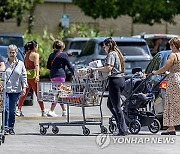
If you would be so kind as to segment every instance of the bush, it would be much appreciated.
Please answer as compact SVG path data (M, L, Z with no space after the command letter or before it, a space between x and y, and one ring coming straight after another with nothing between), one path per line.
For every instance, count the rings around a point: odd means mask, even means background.
M49 56L53 49L52 48L53 40L55 39L53 35L50 32L49 34L45 28L43 35L42 36L38 34L32 33L34 34L28 34L27 31L24 35L25 39L25 42L32 41L30 40L34 40L38 43L39 47L38 52L40 56L40 72L41 78L47 78L49 75L49 70L46 69L47 60ZM60 26L58 36L56 36L57 39L61 39L61 40L65 37L93 37L100 36L100 34L98 30L95 25L89 24L71 24L70 27L65 30ZM105 32L108 34L110 34L114 33L110 30Z

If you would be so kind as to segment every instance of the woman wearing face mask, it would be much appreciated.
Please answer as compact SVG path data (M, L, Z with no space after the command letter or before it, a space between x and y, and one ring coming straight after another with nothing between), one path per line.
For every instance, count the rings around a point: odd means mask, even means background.
M127 125L126 125L123 112L121 108L120 95L124 87L125 82L124 73L125 69L125 65L122 53L121 52L116 44L116 42L111 38L106 38L102 44L104 49L107 53L106 63L104 67L94 68L91 69L95 71L97 70L103 72L109 72L109 76L108 77L109 81L108 92L109 90L109 95L107 103L107 105L111 112L115 118L117 125L118 130L118 134L114 134L117 135L123 136L128 134L128 132Z
M24 96L26 92L27 84L27 79L26 70L23 62L17 59L17 55L18 51L17 47L14 45L9 45L8 50L8 58L5 62L6 70L6 95L5 114L5 134L15 134L14 130L15 118L15 113L17 102L18 100L20 95Z

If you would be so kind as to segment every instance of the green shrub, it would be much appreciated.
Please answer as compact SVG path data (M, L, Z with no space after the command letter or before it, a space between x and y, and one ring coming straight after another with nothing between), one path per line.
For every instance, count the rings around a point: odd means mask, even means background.
M54 38L53 34L47 32L46 28L42 36L38 34L34 33L32 34L28 34L27 31L24 35L25 39L25 43L29 41L34 40L38 43L39 47L38 51L40 59L40 72L41 78L47 78L49 75L49 70L46 69L47 60L50 54L53 50L52 47L53 41L55 38L63 40L62 39L65 37L93 37L100 36L100 34L95 25L85 24L71 24L70 27L65 30L60 26L58 35L55 37Z

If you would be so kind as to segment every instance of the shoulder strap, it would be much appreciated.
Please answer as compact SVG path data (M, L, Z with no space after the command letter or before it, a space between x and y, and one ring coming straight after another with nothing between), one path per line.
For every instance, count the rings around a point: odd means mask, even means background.
M175 53L177 60L178 62L179 60L177 54L178 53Z
M19 60L18 60L10 75L6 81L6 85L7 83L10 79L15 69L19 62Z
M55 60L60 53L59 51L55 56L51 63L51 67L52 66Z

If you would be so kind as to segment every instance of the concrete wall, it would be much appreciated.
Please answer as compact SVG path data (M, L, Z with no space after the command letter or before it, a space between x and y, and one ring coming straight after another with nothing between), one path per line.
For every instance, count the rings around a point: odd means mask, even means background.
M126 16L119 17L116 19L106 19L108 20L99 19L95 20L90 17L84 15L84 13L76 6L71 3L48 2L45 2L47 3L37 5L34 13L35 17L33 32L36 32L42 34L45 28L50 32L56 35L58 32L58 28L62 14L69 14L70 16L70 23L90 23L98 26L101 33L104 33L110 29L113 29L114 33L114 35L119 35L123 36L124 35L129 36L133 34L138 34L142 32L151 33L165 33L180 34L180 16L176 17L176 20L177 24L175 25L160 24L156 24L153 26L146 25L142 24L134 24L132 28L132 22L130 17ZM8 20L4 23L0 23L0 32L13 32L24 33L28 26L27 21L27 16L26 14L20 28L16 26L16 22L14 19Z

